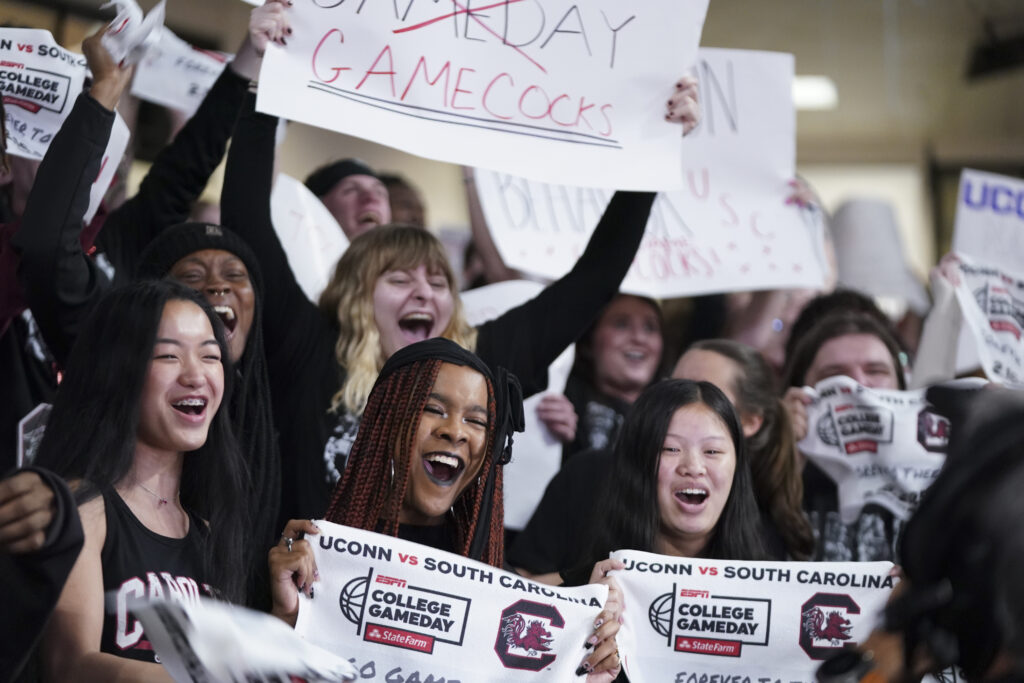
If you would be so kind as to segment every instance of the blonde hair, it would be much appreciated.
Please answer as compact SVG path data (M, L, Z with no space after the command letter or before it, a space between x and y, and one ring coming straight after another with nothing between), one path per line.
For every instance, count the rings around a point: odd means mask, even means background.
M376 378L385 361L373 309L373 295L377 279L387 271L412 269L424 264L430 269L444 274L453 297L453 309L449 323L441 335L471 351L475 349L477 331L466 321L453 272L442 243L428 231L407 226L389 225L373 229L355 238L339 260L329 283L319 298L319 308L326 315L336 317L339 325L339 336L335 346L336 359L346 372L345 383L332 399L330 411L335 412L341 407L356 415L361 415Z

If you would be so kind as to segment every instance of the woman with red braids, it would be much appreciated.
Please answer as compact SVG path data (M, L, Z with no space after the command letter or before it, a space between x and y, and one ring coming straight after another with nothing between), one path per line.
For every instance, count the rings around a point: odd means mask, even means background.
M502 468L511 458L512 433L523 429L522 395L517 379L500 368L494 372L480 358L446 338L433 338L401 348L388 358L371 392L347 468L333 493L325 520L393 536L478 560L499 568L504 567ZM318 578L310 545L300 536L320 532L310 520L291 520L269 557L275 614L293 626L298 615L298 591L312 593L312 583ZM584 663L584 671L606 671L619 667L614 636L618 626L614 603L598 617L605 624L595 632L597 646Z

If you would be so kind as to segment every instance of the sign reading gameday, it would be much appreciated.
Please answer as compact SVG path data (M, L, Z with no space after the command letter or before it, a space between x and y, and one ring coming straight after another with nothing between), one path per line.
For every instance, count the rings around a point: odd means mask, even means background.
M320 577L313 600L302 596L296 630L305 640L345 657L351 657L363 680L396 681L494 682L569 681L587 652L583 646L608 594L604 585L556 589L463 557L376 533L319 521L320 535L306 537L313 546Z
M936 412L926 400L924 390L905 391L870 389L845 376L835 376L819 382L810 392L814 401L807 407L808 433L798 445L799 450L826 472L837 485L840 514L845 523L853 522L864 506L870 503L881 505L905 521L917 506L922 492L935 480L944 461L950 435L950 420Z
M824 281L823 232L819 212L786 204L795 172L795 117L791 93L793 62L791 54L701 48L697 62L703 118L699 127L684 140L680 159L684 177L683 188L658 195L634 262L622 285L622 291L656 297L686 296L700 293L793 287L820 287ZM491 171L476 171L476 186L491 234L507 265L541 277L556 278L568 272L584 249L613 193L607 190L546 184Z
M270 44L260 75L258 110L364 138L426 157L507 172L551 182L637 189L671 189L681 187L679 126L664 121L665 104L676 82L693 63L709 0L645 0L629 3L612 0L454 0L442 3L411 0L366 3L352 0L296 0L290 14L293 31L285 48Z
M625 563L626 570L613 572L625 595L625 622L618 638L626 673L635 681L697 683L720 680L798 683L813 681L816 668L825 658L866 638L897 579L889 575L892 563L859 563L743 562L679 558L634 551L616 551L611 556Z

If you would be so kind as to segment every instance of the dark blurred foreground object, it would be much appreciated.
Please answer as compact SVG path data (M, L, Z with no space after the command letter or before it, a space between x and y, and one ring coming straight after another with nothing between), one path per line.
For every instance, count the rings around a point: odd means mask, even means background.
M969 682L1024 681L1024 454L1024 394L993 388L962 394L942 386L928 391L928 399L953 420L953 429L946 464L907 526L900 545L905 578L886 607L883 628L876 631L858 651L846 651L824 663L817 674L819 682L919 680L921 673L959 666Z

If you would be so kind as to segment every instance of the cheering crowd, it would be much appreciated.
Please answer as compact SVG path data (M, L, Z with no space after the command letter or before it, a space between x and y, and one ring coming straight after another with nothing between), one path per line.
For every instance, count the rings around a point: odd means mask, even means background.
M481 326L469 325L459 293L460 280L480 284L508 278L484 226L477 225L466 273L455 273L442 242L423 227L426 202L411 183L349 158L313 171L306 182L351 241L318 301L310 302L293 274L270 215L278 120L256 111L254 83L268 42L287 44L289 3L271 1L253 12L247 39L196 112L158 156L136 195L83 221L119 101L133 73L110 58L99 31L82 45L93 77L39 163L5 156L5 203L0 243L2 396L0 405L0 565L4 582L0 680L170 680L139 625L124 607L128 599L208 596L262 610L295 625L302 593L312 598L320 578L310 543L320 519L428 545L553 585L606 584L609 594L576 674L605 682L623 674L617 639L624 606L608 553L626 548L677 557L751 561L893 561L905 575L868 650L853 661L893 681L957 663L971 680L1024 680L1024 530L1021 400L1012 390L935 387L927 395L954 424L947 465L911 521L868 503L852 522L841 515L836 482L796 447L809 431L807 386L842 375L869 389L900 390L921 386L911 350L926 354L935 340L908 339L870 297L852 290L778 291L694 298L683 316L667 303L618 292L643 236L655 195L617 191L573 268L534 298ZM562 447L561 466L527 526L518 533L504 528L503 471L516 464L524 398L543 393L537 416ZM662 116L688 133L700 123L699 83L688 75L666 86ZM41 403L53 404L30 465L15 470L19 423ZM228 151L218 222L191 221L197 198ZM548 367L575 342L577 359L564 393L548 391ZM821 210L808 187L797 181L792 199L811 212ZM929 386L954 376L931 361ZM685 338L685 349L670 344L670 327ZM469 173L470 214L480 221Z

